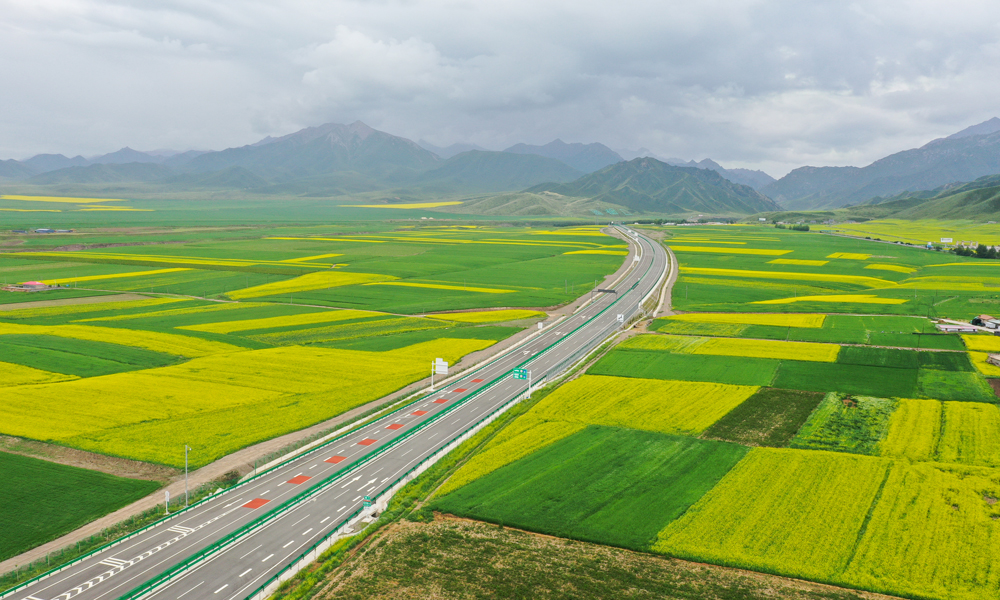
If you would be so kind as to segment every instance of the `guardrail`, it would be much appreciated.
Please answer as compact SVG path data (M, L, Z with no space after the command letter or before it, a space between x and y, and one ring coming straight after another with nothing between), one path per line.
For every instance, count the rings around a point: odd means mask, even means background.
M591 323L624 299L624 295L612 302L569 333L540 351L507 370L471 394L373 452L366 455L315 485L283 503L268 513L248 523L220 539L161 574L121 596L121 600L133 600L139 598L160 585L204 562L224 549L339 481L345 476L363 466L409 438L503 381L516 369L523 367L551 350ZM294 565L303 557L363 511L359 509L346 518L326 536L290 564ZM494 416L513 405L513 401L503 405L461 433L456 437L461 437L484 420ZM438 455L434 453L409 470L404 477L426 462L430 458ZM248 482L288 463L282 463L246 481ZM287 566L264 585L269 585L290 567ZM339 436L315 449L320 449L345 437ZM568 359L577 356L579 351L556 365L561 367ZM388 416L407 407L404 406L384 416ZM653 267L651 263L642 277ZM638 280L628 291L638 286ZM581 351L591 349L584 346Z
M454 437L446 444L420 461L395 480L381 493L375 497L376 501L386 496L390 496L395 493L394 489L403 485L450 451L459 444L473 435L529 395L533 388L529 388L483 417ZM353 519L364 512L363 508L356 511L269 579L247 595L243 600L262 600L274 592L268 588L281 583L286 575L290 576L302 568L304 561L312 562L338 538L344 534L339 531ZM568 363L573 364L595 347L586 345L546 371L546 378L553 372L557 373ZM562 339L567 338L608 310L619 301L615 301ZM538 357L534 356L519 364L517 368L524 366ZM607 337L603 330L589 341L602 336ZM505 380L509 371L494 381ZM564 340L560 340L545 349L546 351ZM654 292L663 278L661 277L653 288ZM644 298L636 308L641 308ZM637 283L630 290L636 287Z

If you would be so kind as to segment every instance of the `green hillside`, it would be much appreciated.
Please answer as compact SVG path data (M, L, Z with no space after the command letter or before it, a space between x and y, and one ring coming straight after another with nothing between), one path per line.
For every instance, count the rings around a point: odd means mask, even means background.
M779 209L778 205L750 187L733 183L711 170L674 166L646 157L612 165L567 184L541 184L525 191L539 195L548 192L572 198L587 198L600 202L623 206L634 212L669 214L701 213L714 214L746 214Z

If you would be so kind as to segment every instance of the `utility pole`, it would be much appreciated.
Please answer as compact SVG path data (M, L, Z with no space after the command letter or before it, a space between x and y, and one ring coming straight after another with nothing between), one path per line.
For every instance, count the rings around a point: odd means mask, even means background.
M185 443L185 507L187 507L189 502L188 487L188 451L191 449Z

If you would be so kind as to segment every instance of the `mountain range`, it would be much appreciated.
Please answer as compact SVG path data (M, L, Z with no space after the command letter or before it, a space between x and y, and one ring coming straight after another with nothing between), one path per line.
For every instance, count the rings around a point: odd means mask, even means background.
M545 214L575 214L594 211L597 204L626 207L638 212L734 214L772 209L769 201L752 190L723 178L729 172L710 159L676 168L651 158L625 161L621 155L601 143L566 143L558 139L546 145L518 144L499 152L466 143L440 148L421 140L420 144L355 122L349 125L330 123L278 137L266 137L256 143L220 151L142 152L127 148L91 159L44 153L24 161L0 160L0 180L24 193L34 186L48 186L63 194L107 191L169 194L181 191L229 190L244 193L317 197L364 195L365 201L404 203L445 197L478 198L504 192L517 195L519 205L530 204L528 198L545 199ZM541 185L563 191L541 194L529 190ZM596 204L579 201L592 192ZM519 206L518 211L534 214L530 206Z
M834 208L864 203L876 197L887 197L910 191L929 190L958 182L970 182L980 177L1000 173L1000 119L994 118L946 137L934 140L919 148L903 151L878 160L865 167L802 167L792 171L780 179L761 188L762 192L786 208L792 210L808 210Z

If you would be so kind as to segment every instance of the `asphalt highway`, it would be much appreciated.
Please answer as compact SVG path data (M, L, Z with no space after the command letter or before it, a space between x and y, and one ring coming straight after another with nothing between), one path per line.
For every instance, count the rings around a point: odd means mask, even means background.
M244 600L266 582L363 507L364 495L375 499L408 472L526 391L528 382L510 377L514 367L531 370L533 384L554 379L621 327L618 314L626 321L640 309L641 302L667 271L667 254L660 245L640 235L631 242L641 246L640 258L615 288L617 294L601 293L581 309L459 379L402 409L304 454L176 515L124 542L104 550L7 596L13 600L114 600L151 581L159 581L141 597L162 600ZM271 513L275 516L228 544L224 549L160 582L161 574L176 571L178 565L252 522Z

